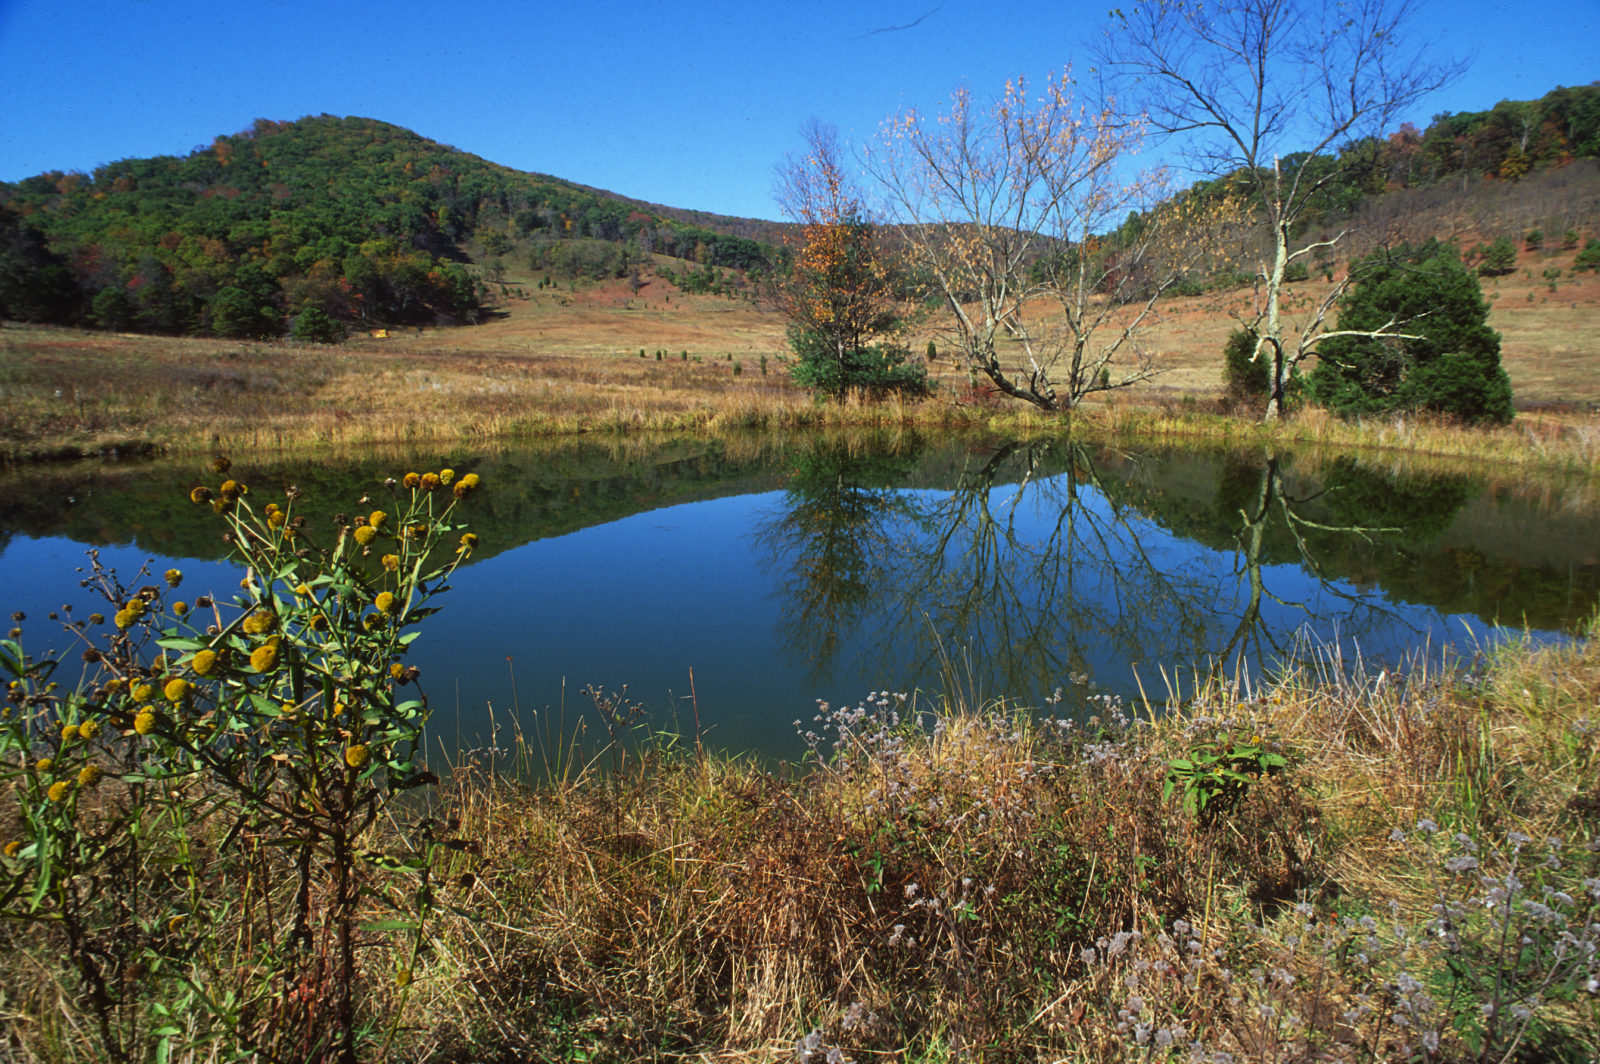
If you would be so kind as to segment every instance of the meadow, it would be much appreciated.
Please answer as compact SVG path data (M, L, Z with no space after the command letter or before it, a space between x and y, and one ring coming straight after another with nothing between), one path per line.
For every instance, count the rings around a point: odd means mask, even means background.
M183 454L475 439L511 439L582 433L857 424L907 424L1054 428L1059 421L1005 403L941 356L929 366L938 393L922 402L819 404L787 380L783 317L753 298L687 294L657 278L636 289L622 281L538 288L534 277L510 271L484 325L360 334L337 346L109 334L11 324L0 331L0 460L155 451ZM1573 252L1526 253L1517 273L1484 281L1493 327L1502 333L1503 360L1524 413L1495 450L1509 457L1530 440L1536 452L1575 435L1580 464L1593 468L1593 412L1599 403L1591 339L1600 323L1600 275L1569 270ZM1213 419L1201 430L1197 414L1220 411L1222 343L1254 298L1248 289L1169 300L1150 338L1162 372L1153 382L1087 404L1076 422L1091 431L1129 426L1183 434L1244 432L1250 419ZM1288 435L1348 444L1385 430L1375 424L1352 432L1313 417L1314 425ZM1327 281L1293 285L1289 313L1308 314L1327 290ZM906 339L916 353L937 338L926 321ZM1414 440L1377 440L1376 446L1418 446ZM1496 435L1465 435L1475 448Z
M795 764L706 752L694 736L644 732L626 698L596 690L580 710L590 727L514 712L495 743L434 774L417 759L406 646L458 558L474 549L471 493L451 470L405 475L355 500L333 534L297 525L293 499L253 498L219 468L191 496L215 509L243 570L239 603L186 601L180 574L90 574L114 619L74 618L94 679L69 691L26 653L27 617L0 644L8 701L0 721L0 1033L7 1056L30 1061L412 1060L991 1061L1592 1060L1600 1027L1600 661L1595 620L1567 644L1512 643L1428 667L1363 666L1314 647L1272 676L1197 679L1193 698L1103 699L1098 713L1070 721L1041 706L964 699L955 662L943 692L878 692L794 722L811 753ZM470 440L821 425L983 426L1023 434L1059 431L1059 421L1000 405L937 359L938 394L923 402L817 404L784 378L782 319L756 302L619 283L550 290L514 273L485 325L357 337L338 347L111 335L12 325L0 330L0 435L8 461L112 453L302 455ZM1230 415L1221 398L1219 349L1245 291L1172 302L1157 333L1167 371L1154 386L1090 406L1072 424L1078 433L1355 447L1495 468L1594 475L1600 468L1593 343L1600 279L1542 276L1560 254L1486 285L1522 412L1508 428L1475 432L1407 418L1345 424L1312 409L1273 427Z

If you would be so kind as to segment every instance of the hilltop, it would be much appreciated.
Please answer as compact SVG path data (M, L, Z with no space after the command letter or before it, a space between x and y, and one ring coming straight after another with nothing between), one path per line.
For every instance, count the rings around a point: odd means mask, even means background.
M515 245L565 276L624 277L659 258L684 260L683 272L767 268L777 255L775 247L739 233L772 236L773 224L651 206L549 176L515 171L375 119L320 116L285 122L259 120L247 131L222 137L184 157L162 156L105 164L91 174L51 172L0 187L0 317L165 333L258 337L276 336L308 308L356 325L475 323L500 257Z

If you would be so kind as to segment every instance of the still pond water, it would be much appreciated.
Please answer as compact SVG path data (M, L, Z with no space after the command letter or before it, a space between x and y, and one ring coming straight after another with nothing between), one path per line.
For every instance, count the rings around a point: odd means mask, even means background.
M1592 481L1518 486L1328 455L1087 447L1062 439L1029 442L900 434L557 445L276 468L235 460L259 507L292 482L305 491L299 510L325 521L398 473L447 465L484 478L467 514L482 542L414 646L433 713L434 750L468 748L516 716L525 728L572 726L589 712L584 686L621 689L647 709L653 727L693 735L691 691L708 744L789 757L801 750L794 721L810 721L817 699L852 703L877 690L1009 697L1036 705L1061 688L1063 711L1101 694L1162 696L1171 678L1217 662L1255 674L1311 646L1388 664L1424 647L1472 650L1503 635L1499 623L1548 638L1575 631L1600 600L1600 514ZM120 570L182 568L185 595L228 594L239 581L208 509L187 503L188 488L212 477L198 462L22 471L0 480L0 609L25 611L28 648L66 645L45 614L71 602L78 617L102 606L76 585L89 547Z

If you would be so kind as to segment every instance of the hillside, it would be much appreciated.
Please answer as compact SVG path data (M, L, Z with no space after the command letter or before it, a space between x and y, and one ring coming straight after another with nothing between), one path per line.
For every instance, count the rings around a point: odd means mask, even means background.
M123 160L83 173L47 173L0 187L0 317L154 332L264 337L280 334L308 308L356 325L468 323L478 320L494 260L515 243L525 249L559 243L563 255L549 257L568 272L621 276L654 254L691 260L690 269L765 267L775 249L734 232L771 226L644 205L548 176L514 171L377 120L323 116L286 123L258 120L248 131L220 138L186 156Z
M122 160L88 174L52 172L0 186L0 319L174 335L322 339L353 329L482 323L527 290L624 280L633 296L660 281L687 294L752 295L764 275L787 268L782 225L646 203L544 175L511 170L381 121L323 115L290 122L259 120L246 132L220 138L186 156ZM1497 238L1536 251L1573 251L1600 235L1600 84L1554 90L1536 101L1503 101L1487 111L1439 115L1424 131L1408 125L1383 138L1342 147L1340 177L1323 187L1302 238L1347 231L1334 259L1317 259L1310 272L1330 277L1351 257L1400 240L1454 239L1474 266ZM1246 273L1192 278L1179 294L1215 293L1249 283ZM1333 160L1299 154L1281 160L1285 170L1328 168ZM1226 178L1195 186L1200 193L1237 184ZM1258 256L1246 247L1239 265L1248 270Z

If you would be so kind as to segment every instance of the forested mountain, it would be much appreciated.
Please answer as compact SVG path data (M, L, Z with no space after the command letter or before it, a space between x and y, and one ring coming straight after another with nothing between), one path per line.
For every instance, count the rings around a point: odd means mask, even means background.
M52 172L0 186L0 318L84 324L109 328L248 337L278 335L307 310L357 324L471 321L478 314L482 283L464 264L521 242L608 242L607 269L625 268L653 253L690 259L699 267L766 267L774 248L731 232L738 220L698 216L694 225L628 200L558 179L510 170L380 121L322 116L285 123L264 120L182 157L162 156L109 163L90 174Z
M514 171L374 119L321 116L290 122L263 121L186 155L124 160L99 167L92 174L51 172L0 186L0 318L176 333L271 337L314 321L330 326L475 321L496 260L515 253L536 269L569 276L629 276L670 255L686 262L661 274L691 286L718 284L714 270L783 270L782 226L643 203L547 176ZM1544 225L1568 240L1592 220L1550 190L1508 197L1497 193L1543 181L1575 160L1600 158L1599 83L1555 90L1536 101L1503 101L1487 111L1438 115L1425 131L1407 124L1385 138L1345 144L1339 160L1300 153L1281 160L1283 170L1341 171L1340 179L1319 186L1320 201L1301 221L1303 227L1354 225L1368 232L1342 246L1351 255L1370 250L1362 240L1484 237L1489 210L1511 231ZM1226 178L1191 188L1199 196L1226 191L1236 182ZM1434 201L1446 195L1483 209L1442 208Z

